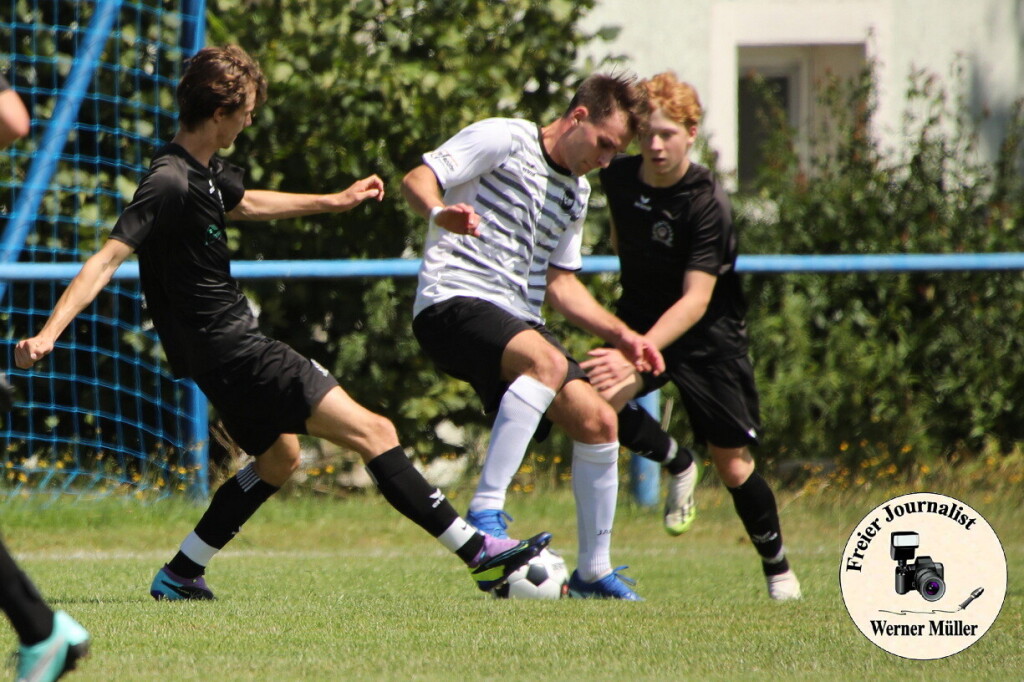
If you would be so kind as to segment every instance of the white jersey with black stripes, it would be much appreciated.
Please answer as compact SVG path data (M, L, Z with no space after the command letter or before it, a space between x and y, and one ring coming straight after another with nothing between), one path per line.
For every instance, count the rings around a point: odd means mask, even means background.
M480 237L457 235L432 225L428 232L413 315L431 305L460 295L486 300L524 320L543 323L541 313L549 265L571 271L580 269L583 226L591 189L588 181L555 164L545 151L537 124L517 119L491 118L472 124L423 157L424 163L432 169L444 190L444 204L467 203L480 215Z

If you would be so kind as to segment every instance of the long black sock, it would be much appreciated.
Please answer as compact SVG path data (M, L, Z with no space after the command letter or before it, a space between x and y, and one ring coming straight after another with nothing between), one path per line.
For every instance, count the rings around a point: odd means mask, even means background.
M430 485L416 469L400 447L395 447L374 458L366 466L385 499L397 510L436 538L440 537L460 517L439 489ZM470 541L456 550L456 554L469 564L483 546L483 536L477 532Z
M762 559L762 565L765 575L776 575L789 571L789 565L784 553L783 542L775 498L767 482L755 471L744 483L735 488L727 488L732 496L736 510L751 540Z
M661 427L657 420L634 401L629 401L618 414L618 427L620 444L641 456L663 464L669 459L666 467L674 476L689 467L693 460L693 452L685 448L679 448L671 437Z
M233 477L221 485L214 495L209 506L195 528L195 534L204 542L214 548L221 549L239 532L242 526L266 500L280 489L263 481L255 473L255 469L251 463L242 469ZM184 578L194 578L203 573L206 568L179 551L168 565L171 571Z
M9 619L22 645L31 646L44 640L52 634L54 614L29 578L17 565L5 546L0 541L0 607Z

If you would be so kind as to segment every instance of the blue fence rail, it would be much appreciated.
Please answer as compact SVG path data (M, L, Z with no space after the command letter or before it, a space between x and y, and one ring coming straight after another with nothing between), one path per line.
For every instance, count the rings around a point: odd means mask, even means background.
M750 274L767 273L820 273L1011 270L1024 270L1024 252L980 254L885 254L841 255L740 255L736 265L737 271ZM417 274L421 262L417 259L362 260L235 261L232 265L232 274L238 279L294 278L338 279L360 277L407 277ZM80 263L0 263L0 281L70 280L80 270ZM643 506L654 506L660 498L660 470L656 463L634 456L631 465L632 493L636 502ZM205 438L197 435L196 441L203 444L193 449L192 463L202 472L191 493L198 497L208 495L208 452ZM619 271L619 260L613 256L588 256L583 259L582 272L591 274ZM206 427L207 403L197 388L192 387L192 422ZM113 277L119 280L134 280L138 278L138 264L131 262L122 265ZM655 392L640 403L658 419L659 399Z
M736 271L750 274L783 273L824 273L948 271L1024 270L1024 252L982 254L876 254L854 255L748 255L738 257ZM361 277L415 276L421 262L416 259L375 259L364 260L235 261L232 265L232 274L240 279L281 278L330 279ZM37 281L71 279L80 269L81 263L0 263L0 281ZM618 272L619 264L616 256L584 256L582 273ZM137 263L127 262L114 275L114 280L138 280Z

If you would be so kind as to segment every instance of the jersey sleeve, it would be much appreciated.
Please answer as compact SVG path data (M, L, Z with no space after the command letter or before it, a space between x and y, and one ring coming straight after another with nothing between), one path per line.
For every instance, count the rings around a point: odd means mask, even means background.
M692 217L695 227L691 251L686 267L687 270L697 270L718 276L725 261L726 255L727 238L731 229L731 213L727 200L716 191L706 193L706 200L694 204Z
M179 215L187 197L187 187L171 172L162 172L165 168L146 175L138 188L131 202L119 218L112 231L110 237L126 244L136 250L144 243L154 228L164 225L173 220L173 216Z
M446 189L467 182L496 168L508 158L512 150L512 134L507 123L503 119L491 118L474 123L461 130L438 148L423 155L423 161L434 173L442 187Z
M240 167L221 161L215 172L217 185L220 190L225 212L230 212L240 203L245 193L244 182L244 172Z

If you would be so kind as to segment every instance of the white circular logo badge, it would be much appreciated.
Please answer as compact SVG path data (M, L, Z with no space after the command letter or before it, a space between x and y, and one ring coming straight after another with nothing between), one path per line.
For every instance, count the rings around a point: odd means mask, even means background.
M1007 587L1006 559L998 538L983 516L959 500L935 493L915 493L891 499L868 513L851 534L840 565L840 584L845 605L854 623L869 640L888 652L908 659L939 659L962 651L978 640L992 626L1002 607Z

